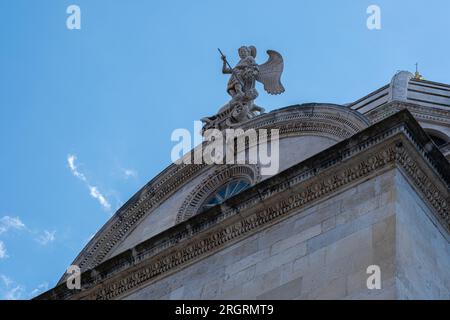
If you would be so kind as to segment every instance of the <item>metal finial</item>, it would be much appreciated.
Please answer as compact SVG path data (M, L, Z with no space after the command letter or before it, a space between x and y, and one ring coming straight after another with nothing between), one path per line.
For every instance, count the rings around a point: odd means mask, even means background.
M419 64L417 63L415 64L416 68L416 71L414 77L415 80L423 80L423 76L421 75L419 71L419 66L418 68Z

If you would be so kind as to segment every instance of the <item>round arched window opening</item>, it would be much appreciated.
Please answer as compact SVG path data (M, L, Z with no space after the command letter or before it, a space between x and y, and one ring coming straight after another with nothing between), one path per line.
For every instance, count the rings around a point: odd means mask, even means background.
M244 179L236 179L225 184L220 187L204 201L200 208L199 213L222 203L228 199L238 194L248 188L252 184L248 180Z
M430 137L434 143L437 147L441 147L447 144L447 141L446 140L439 137L435 135L432 135L431 133Z
M425 129L425 131L428 135L434 144L439 148L441 148L448 144L450 140L448 136L444 133L434 129Z
M255 165L223 165L218 167L205 177L189 194L185 199L178 212L176 222L179 223L188 219L210 208L222 203L229 198L234 196L251 186L259 182L261 177L259 173L260 171L259 166Z

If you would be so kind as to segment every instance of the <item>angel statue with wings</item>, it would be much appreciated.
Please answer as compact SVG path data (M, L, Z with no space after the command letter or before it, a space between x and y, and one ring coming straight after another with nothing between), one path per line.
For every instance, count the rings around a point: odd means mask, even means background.
M281 54L273 50L266 51L269 57L266 63L259 65L255 62L256 54L256 48L253 46L243 46L238 49L240 60L234 68L230 66L225 56L221 52L223 64L222 71L225 74L231 74L227 87L227 92L231 97L231 101L221 108L217 115L202 119L205 124L204 130L214 128L220 130L227 127L231 127L255 116L259 113L263 113L264 109L256 105L253 101L259 96L255 86L257 80L264 85L264 90L270 94L282 94L285 90L280 79L283 71L284 63Z

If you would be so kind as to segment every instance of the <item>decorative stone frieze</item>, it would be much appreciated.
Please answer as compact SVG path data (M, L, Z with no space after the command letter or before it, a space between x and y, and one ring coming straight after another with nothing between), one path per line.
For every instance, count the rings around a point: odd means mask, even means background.
M437 123L441 123L450 124L450 110L447 110L436 108L427 107L416 104L404 102L404 103L393 102L393 103L386 104L370 111L365 114L370 120L374 123L378 122L394 114L403 109L407 109L413 114L416 119L426 121L432 121Z

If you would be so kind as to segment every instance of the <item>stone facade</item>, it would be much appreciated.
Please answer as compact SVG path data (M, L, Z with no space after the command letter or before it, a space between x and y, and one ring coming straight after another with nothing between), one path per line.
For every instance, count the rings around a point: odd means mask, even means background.
M446 158L448 145L437 145L430 135L431 127L443 137L447 135L450 112L441 106L429 107L410 101L410 88L416 80L404 74L395 77L390 85L350 105L309 104L284 108L254 118L243 124L243 128L280 128L281 172L274 176L259 176L259 166L240 166L171 165L129 200L98 233L74 261L82 270L82 290L67 290L63 277L56 287L41 295L38 299L345 299L450 299L450 164ZM204 212L197 214L198 205L212 190L225 181L244 175L251 185L247 190ZM367 267L377 265L381 270L381 290L367 289ZM373 96L388 100L378 105L373 103ZM368 105L363 114L356 110ZM419 82L423 86L432 86L426 82Z
M307 209L296 213L290 218L178 272L123 298L128 299L343 299L450 299L450 247L444 234L432 222L430 210L400 171L396 169L391 169ZM366 270L369 265L377 265L381 267L382 290L368 290L366 284L368 276Z
M328 299L351 297L379 297L392 298L396 297L395 286L395 269L396 189L395 178L396 172L392 169L305 210L297 212L287 219L239 242L197 263L127 296L130 299L168 299L172 298L189 299ZM372 292L366 288L367 267L373 264L381 265L383 290Z

